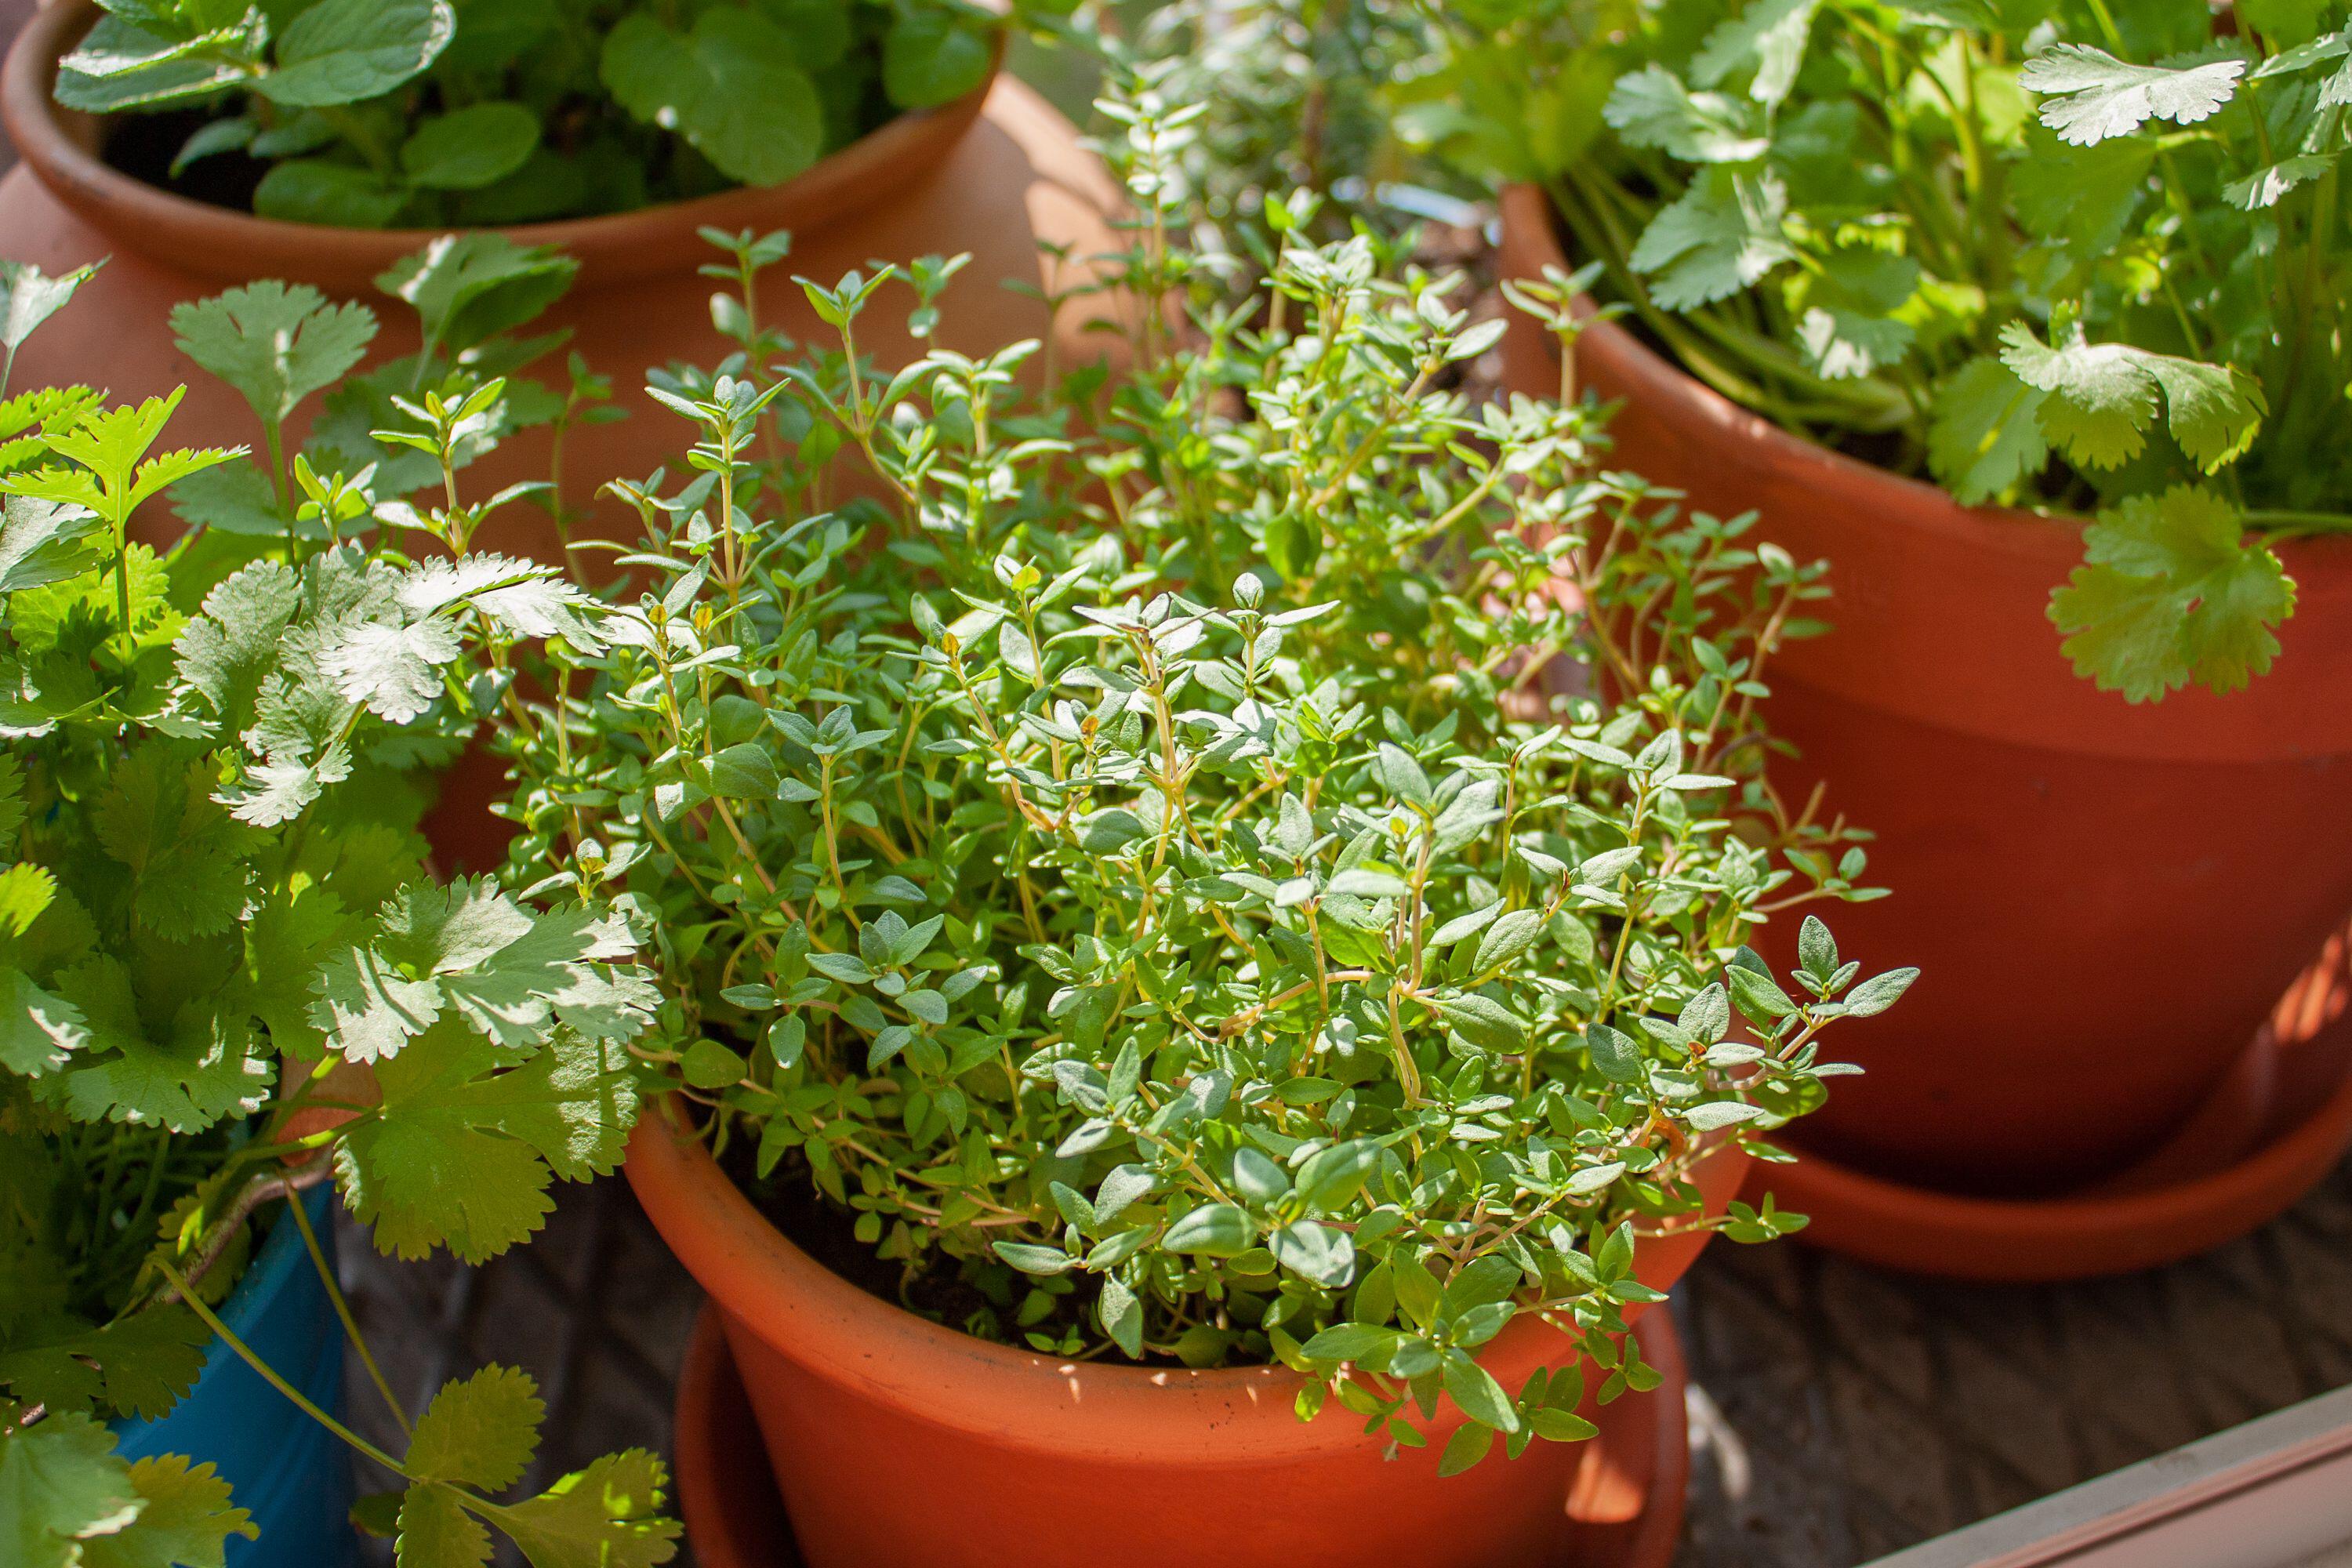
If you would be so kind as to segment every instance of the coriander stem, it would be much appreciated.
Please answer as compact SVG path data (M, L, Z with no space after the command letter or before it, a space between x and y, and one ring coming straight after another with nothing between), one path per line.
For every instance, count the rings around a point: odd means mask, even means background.
M402 1464L327 1413L290 1384L240 1340L169 1264L158 1259L156 1266L208 1329L269 1384L298 1407L361 1454L385 1469L406 1479L414 1480Z
M348 1338L358 1353L370 1378L404 1435L413 1436L413 1429L403 1405L394 1394L362 1334L309 1218L305 1195L299 1194L289 1199L289 1210L310 1258Z

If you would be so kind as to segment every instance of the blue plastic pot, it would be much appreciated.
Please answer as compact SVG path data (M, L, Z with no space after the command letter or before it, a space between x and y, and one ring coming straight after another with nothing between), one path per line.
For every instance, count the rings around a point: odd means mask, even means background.
M181 1453L215 1465L259 1530L258 1539L228 1541L226 1568L350 1568L356 1561L356 1536L347 1516L354 1498L351 1455L343 1443L270 1385L223 1342L215 1340L194 1389L161 1420L118 1422L119 1452L127 1459ZM290 1215L282 1213L219 1312L229 1330L323 1411L341 1416L344 1341L331 1303ZM334 1258L331 1186L307 1193L305 1205L331 1264Z

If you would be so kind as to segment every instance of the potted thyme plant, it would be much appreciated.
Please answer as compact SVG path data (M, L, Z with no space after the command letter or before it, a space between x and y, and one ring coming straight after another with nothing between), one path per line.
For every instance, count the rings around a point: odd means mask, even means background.
M354 1517L398 1538L403 1568L482 1563L496 1529L541 1567L665 1562L677 1526L660 1517L663 1467L642 1450L608 1457L535 1496L500 1501L529 1468L543 1411L530 1376L495 1366L443 1387L390 1454L341 1422L344 1331L389 1400L332 1273L331 1189L389 1251L482 1259L528 1237L549 1209L548 1186L614 1167L637 1106L623 1047L645 1024L653 996L620 924L524 909L485 880L436 881L415 828L427 797L411 777L496 703L518 642L587 632L547 568L466 550L472 513L435 513L419 553L368 544L367 477L298 463L281 531L250 536L197 528L161 552L131 536L134 512L238 454L165 447L177 396L120 405L84 387L40 387L1 402L0 721L11 743L0 773L0 1538L11 1564L221 1564L229 1542L245 1568L351 1562ZM268 313L246 291L196 306L190 322L256 407L298 404L337 371L288 347L352 331L317 294L268 285ZM12 353L79 281L11 268L5 345ZM353 1504L348 1444L395 1486Z
M863 353L868 319L894 297L921 315L947 268L935 259L803 286L836 340L771 381L678 373L655 388L697 435L685 479L627 488L645 524L627 583L603 591L605 655L550 649L511 727L516 896L642 923L663 1004L637 1054L676 1090L634 1139L626 1171L663 1235L715 1299L807 1563L1342 1563L1406 1537L1441 1563L1546 1561L1559 1549L1566 1479L1593 1406L1656 1380L1624 1332L1716 1232L1761 1241L1800 1222L1733 1198L1765 1135L1821 1100L1822 1029L1890 1006L1912 972L1863 973L1809 917L1795 973L1769 973L1747 943L1758 923L1861 892L1858 836L1782 816L1757 785L1764 672L1822 574L1609 468L1594 414L1531 400L1475 409L1445 380L1498 336L1369 239L1287 246L1259 288L1183 246L1179 168L1198 114L1143 92L1108 104L1139 219L1119 281L1143 303L1127 366L1036 397L1020 391L1032 342L885 367ZM1547 699L1545 679L1565 657L1591 660L1593 694Z
M974 237L976 275L1060 288L1040 240L1083 257L1107 247L1098 205L1112 195L1062 119L1018 83L995 81L1007 28L1058 29L1056 0L1027 0L1010 12L955 0L693 0L657 6L589 0L317 0L254 8L206 0L74 0L37 11L11 50L0 105L23 166L0 185L0 224L11 255L58 273L114 257L90 288L97 310L52 334L25 368L35 378L94 379L128 396L160 395L188 377L164 342L103 331L111 319L146 320L226 287L277 277L351 303L398 288L389 270L436 234L499 231L524 249L552 246L581 267L578 285L551 318L590 367L635 392L646 366L674 355L711 362L727 351L726 323L709 319L707 230L777 247L790 230L808 264L833 273L879 251ZM574 484L584 491L658 461L658 441L626 427L567 449ZM950 342L1043 331L1045 307L1011 290L971 289L975 321L950 313ZM242 411L198 384L182 416L194 439L232 444ZM551 457L541 437L509 445L510 479L543 475ZM792 332L817 325L787 300L776 324Z
M1614 429L1630 462L1726 513L1754 508L1764 537L1839 565L1838 631L1783 663L1772 721L1801 753L1776 774L1791 799L1833 779L1832 801L1881 832L1880 875L1906 893L1849 928L1943 974L1907 1008L1883 1067L1802 1134L1820 1160L1793 1176L1825 1239L1908 1268L2033 1278L2144 1266L2218 1243L2285 1207L2352 1140L2352 1081L2321 1069L2278 1074L2284 1041L2263 1020L2352 904L2352 864L2331 779L2352 755L2337 693L2352 677L2345 288L2345 8L2163 4L1876 6L1839 4L1530 5L1507 1L1423 11L1453 49L1449 68L1406 89L1411 132L1506 179L1506 269L1587 289L1608 314L1562 363L1538 332L1515 342L1517 385L1588 388L1625 404ZM2094 1195L2147 1187L2160 1202ZM1998 989L1958 980L2000 969Z

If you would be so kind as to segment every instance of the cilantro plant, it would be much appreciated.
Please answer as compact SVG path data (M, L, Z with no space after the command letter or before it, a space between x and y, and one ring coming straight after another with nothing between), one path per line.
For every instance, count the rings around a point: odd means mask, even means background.
M1577 1336L1610 1397L1654 1377L1618 1340L1641 1237L1708 1228L1759 1241L1801 1223L1769 1205L1705 1215L1690 1172L1714 1148L1752 1146L1822 1094L1821 1031L1892 1005L1912 972L1861 973L1809 919L1800 973L1776 978L1746 943L1756 922L1865 891L1858 833L1783 812L1761 782L1763 668L1822 590L1822 574L1608 470L1594 411L1528 401L1476 408L1440 383L1500 333L1450 302L1458 282L1401 268L1370 238L1287 247L1258 287L1174 242L1191 219L1172 191L1197 115L1143 94L1108 106L1129 130L1115 153L1141 214L1120 282L1141 296L1128 371L1082 371L1043 396L1018 390L1034 342L975 360L937 351L894 373L860 353L861 325L894 294L925 312L949 267L932 260L803 287L838 340L767 380L748 363L662 379L655 394L697 432L684 482L626 487L646 531L606 604L603 655L550 644L530 721L511 726L520 895L612 909L652 931L664 1005L638 1051L701 1110L707 1137L755 1186L810 1189L924 1308L974 1333L1065 1353L1212 1366L1278 1361L1307 1373L1303 1415L1334 1397L1398 1444L1416 1445L1442 1392L1471 1416L1445 1462L1584 1433L1581 1366L1500 1387L1476 1352L1518 1319L1538 1315ZM1546 695L1565 658L1590 660L1593 695ZM1313 216L1279 198L1268 211L1294 233Z
M1670 5L1494 0L1428 10L1455 46L1444 89L1415 111L1425 137L1476 142L1479 160L1545 184L1577 252L1601 266L1601 291L1696 376L1789 429L1945 486L1963 503L2002 502L2091 514L2084 561L2049 610L2080 673L2140 701L2193 681L2229 691L2268 668L2294 593L2267 540L2352 528L2352 345L2344 316L2352 258L2342 243L2352 37L2342 4L2256 4L2224 11L2154 0L1964 0L1888 8L1834 0L1716 0Z
M183 310L191 354L231 381L260 414L279 489L255 498L281 513L247 532L197 527L161 552L132 535L141 507L244 460L228 450L169 450L163 437L179 395L118 407L87 388L37 389L0 402L0 1555L28 1567L220 1562L222 1542L254 1527L209 1464L120 1458L106 1418L162 1415L192 1388L215 1335L399 1483L362 1512L398 1536L404 1568L474 1568L499 1530L541 1568L664 1562L677 1527L658 1516L663 1468L642 1450L606 1458L537 1496L502 1502L529 1464L543 1411L529 1376L495 1366L439 1392L395 1456L353 1435L252 1354L216 1311L263 1224L295 1223L371 1375L390 1398L295 1195L331 1181L383 1250L482 1259L530 1236L551 1208L550 1185L613 1169L638 1103L624 1047L648 1022L656 994L633 960L638 937L609 914L528 909L486 880L436 880L415 826L425 799L413 780L500 702L515 648L550 636L601 647L550 568L467 550L473 513L399 514L428 537L412 556L367 514L370 475L279 464L282 421L355 359L374 322L305 290L265 283ZM10 349L74 286L18 267L6 274Z
M65 106L100 112L195 110L170 167L173 178L205 159L239 166L226 185L265 216L361 228L501 225L622 211L743 184L777 184L899 112L940 105L978 87L989 71L998 16L961 0L100 0L108 15L64 63L56 90ZM1052 19L1053 0L1030 0L1024 14Z

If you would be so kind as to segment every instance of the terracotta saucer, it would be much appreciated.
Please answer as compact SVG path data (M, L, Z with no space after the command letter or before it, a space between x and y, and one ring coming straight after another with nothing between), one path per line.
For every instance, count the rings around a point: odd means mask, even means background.
M2042 1200L2004 1200L1957 1195L1888 1181L1806 1152L1792 1165L1758 1165L1748 1186L1751 1199L1769 1188L1781 1206L1812 1216L1802 1240L1877 1265L1924 1274L1990 1282L2043 1282L2120 1273L2174 1262L2231 1241L2277 1216L2323 1179L2352 1144L2352 931L2340 931L2289 992L2214 1094L2165 1144L2126 1171L2080 1193Z
M1664 1373L1664 1383L1651 1394L1620 1400L1601 1414L1601 1435L1590 1443L1563 1509L1571 1536L1561 1568L1669 1568L1680 1536L1690 1466L1685 1394L1687 1374L1678 1337L1663 1309L1645 1316L1637 1331L1646 1359ZM677 1500L699 1568L798 1568L801 1563L755 1420L716 1316L706 1307L696 1325L681 1373L675 1419L674 1447Z

